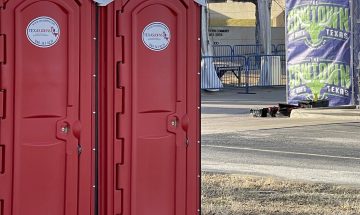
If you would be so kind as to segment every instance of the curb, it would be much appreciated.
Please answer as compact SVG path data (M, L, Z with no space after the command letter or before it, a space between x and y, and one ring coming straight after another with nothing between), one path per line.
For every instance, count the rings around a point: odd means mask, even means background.
M326 119L347 120L349 120L360 121L360 109L341 109L337 108L333 109L313 108L315 109L306 108L302 108L304 109L296 109L292 110L290 117L290 118L297 119L315 119L319 118Z

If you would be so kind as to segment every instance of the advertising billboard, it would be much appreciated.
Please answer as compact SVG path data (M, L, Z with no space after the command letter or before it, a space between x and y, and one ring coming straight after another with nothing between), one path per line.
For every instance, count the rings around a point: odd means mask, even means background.
M329 100L329 106L348 105L354 102L354 94L352 56L352 34L350 2L347 0L288 0L286 4L286 32L287 54L287 91L288 103L295 104L303 100Z

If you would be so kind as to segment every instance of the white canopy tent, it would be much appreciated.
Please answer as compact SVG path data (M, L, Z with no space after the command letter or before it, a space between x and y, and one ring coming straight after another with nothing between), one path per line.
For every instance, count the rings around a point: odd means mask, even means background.
M201 48L202 56L210 56L210 58L202 58L201 65L201 88L204 89L218 89L223 87L223 86L220 80L217 75L211 56L213 56L213 44L210 37L209 38L208 20L209 22L208 15L208 9L206 5L202 7L202 18L201 25L202 23L201 40L202 41Z
M262 45L264 49L265 54L269 55L272 53L271 46L271 39L272 41L271 34L271 0L259 0L257 1L259 14L260 34L260 40Z
M264 53L264 54L269 55L273 54L272 53L271 46L272 37L271 39L271 0L258 0L257 3L258 12L259 16L260 32L260 40L263 47ZM264 85L270 85L271 78L272 74L272 69L271 64L272 66L273 57L262 57L261 62L261 69L260 82Z

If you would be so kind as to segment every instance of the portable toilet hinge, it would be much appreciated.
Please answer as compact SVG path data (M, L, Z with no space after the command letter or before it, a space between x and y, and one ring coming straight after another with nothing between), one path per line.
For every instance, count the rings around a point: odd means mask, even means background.
M6 58L5 51L6 47L5 46L5 35L0 35L0 64L5 64L5 59L6 61L5 56Z
M189 140L190 139L186 138L186 146L190 145L189 144Z
M0 90L0 119L6 118L5 117L5 98L6 98L5 94L5 90Z

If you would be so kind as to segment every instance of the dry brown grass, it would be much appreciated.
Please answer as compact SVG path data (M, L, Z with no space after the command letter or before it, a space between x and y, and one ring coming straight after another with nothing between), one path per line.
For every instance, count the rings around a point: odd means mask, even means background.
M203 173L202 180L202 214L207 215L286 215L353 215L360 214L360 189L347 186L334 185L330 184L311 183L288 181L271 178L252 176L245 176L208 173Z

